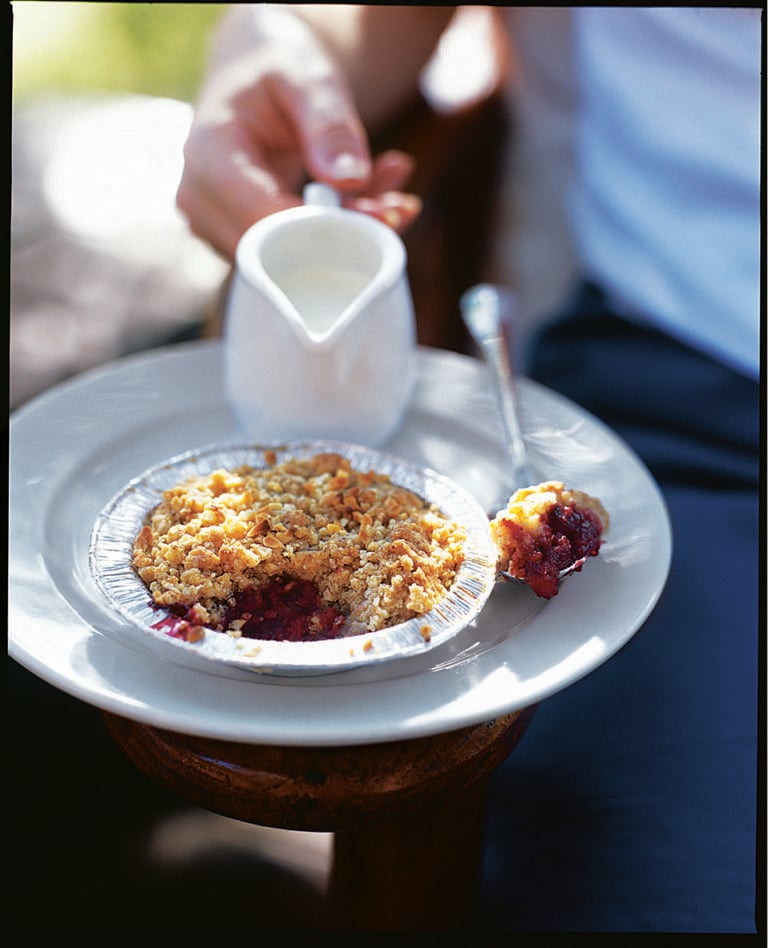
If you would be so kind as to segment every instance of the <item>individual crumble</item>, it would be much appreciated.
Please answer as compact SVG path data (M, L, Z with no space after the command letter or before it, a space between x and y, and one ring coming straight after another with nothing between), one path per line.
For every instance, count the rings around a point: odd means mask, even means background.
M326 638L380 630L428 612L447 594L463 562L466 531L427 501L379 472L354 470L348 459L336 453L321 453L309 458L291 458L275 464L274 452L267 452L265 469L243 466L195 477L165 491L161 502L151 511L134 543L132 564L156 604L189 624L253 638ZM303 616L303 625L293 633L275 629L289 613Z

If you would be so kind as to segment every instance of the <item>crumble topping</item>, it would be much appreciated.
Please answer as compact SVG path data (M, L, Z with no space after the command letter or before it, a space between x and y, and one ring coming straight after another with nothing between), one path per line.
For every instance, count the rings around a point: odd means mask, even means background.
M205 627L235 635L262 637L247 626L252 614L241 610L242 603L270 601L276 587L307 600L306 585L315 587L322 607L333 610L327 636L380 630L429 611L447 594L463 561L464 529L414 492L393 483L387 475L354 470L347 458L333 452L275 463L274 452L267 452L265 470L245 466L196 477L165 491L161 502L149 515L134 544L132 564L156 604L183 618L192 629Z
M528 583L535 593L544 598L552 598L558 592L558 578L561 571L577 563L578 570L588 557L597 555L609 523L609 517L601 502L582 491L568 489L560 481L549 481L520 489L511 496L507 508L498 512L490 524L491 536L499 552L497 568Z

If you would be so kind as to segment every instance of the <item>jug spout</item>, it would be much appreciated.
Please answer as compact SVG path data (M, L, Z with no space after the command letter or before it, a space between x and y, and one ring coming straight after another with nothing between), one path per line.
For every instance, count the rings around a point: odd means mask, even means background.
M405 274L405 252L400 238L388 228L359 213L333 208L312 206L300 209L294 218L287 211L281 222L265 228L261 238L253 248L255 259L251 260L254 279L268 291L302 338L312 342L326 341L335 336L334 344L341 344L339 330L357 316L364 317L366 308Z
M282 274L277 284L296 311L310 341L316 343L327 340L333 331L361 309L364 292L375 281L380 262L373 253L366 261L351 260L351 254L345 254L345 260L294 267L277 268ZM302 191L305 206L341 208L341 198L338 192L328 185L318 182L309 182Z
M375 281L376 276L359 269L339 266L332 268L319 265L287 267L274 276L275 287L296 316L292 321L299 332L301 341L311 345L327 343L358 315L364 315L366 291Z

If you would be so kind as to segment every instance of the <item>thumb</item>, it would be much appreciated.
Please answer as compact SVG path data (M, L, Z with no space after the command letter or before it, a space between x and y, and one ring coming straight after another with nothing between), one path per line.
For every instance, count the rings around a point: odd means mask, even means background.
M313 178L343 191L359 191L367 184L372 172L372 166L367 136L358 113L344 82L335 74L313 80L293 102L297 132L301 140L307 169Z

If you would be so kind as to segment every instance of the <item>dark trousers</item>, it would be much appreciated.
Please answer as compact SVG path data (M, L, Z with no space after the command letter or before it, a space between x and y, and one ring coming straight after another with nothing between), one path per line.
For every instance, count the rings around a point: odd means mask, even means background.
M668 584L653 615L622 651L583 680L543 702L521 744L493 778L480 924L497 930L755 932L756 895L762 905L763 875L756 890L756 867L762 868L756 825L758 783L757 726L759 555L759 385L657 332L633 326L611 314L598 290L585 286L564 319L544 331L535 346L529 375L574 400L615 429L639 454L659 482L671 515L675 549Z

